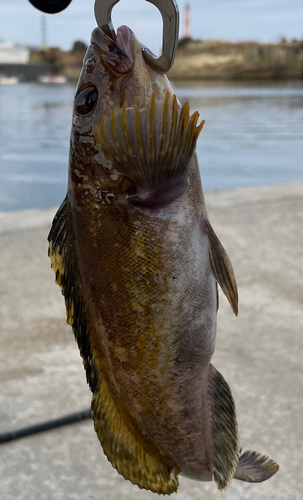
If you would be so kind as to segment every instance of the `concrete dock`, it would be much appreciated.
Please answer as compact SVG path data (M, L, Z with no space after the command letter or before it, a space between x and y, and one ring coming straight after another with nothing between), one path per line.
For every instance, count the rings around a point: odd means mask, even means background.
M239 287L239 316L235 319L224 295L220 294L217 345L213 363L229 383L235 399L241 443L244 450L253 449L269 456L280 464L280 471L268 481L261 484L251 484L235 481L223 495L218 492L214 483L201 483L180 477L179 492L172 497L178 500L303 500L303 479L302 472L303 450L302 430L303 414L303 276L303 182L290 184L205 193L210 220L233 264ZM64 300L54 278L47 255L47 236L55 209L0 214L0 434L90 407L91 395L85 380L85 373L71 329L66 323ZM0 445L0 500L102 500L152 500L156 495L139 489L118 475L106 459L94 431L92 420L78 423Z

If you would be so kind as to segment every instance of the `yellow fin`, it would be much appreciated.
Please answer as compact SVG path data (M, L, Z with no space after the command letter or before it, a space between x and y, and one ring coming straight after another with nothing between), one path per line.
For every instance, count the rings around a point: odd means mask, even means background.
M107 157L118 171L132 182L137 188L146 189L156 189L163 185L185 176L187 171L187 167L193 153L197 139L204 124L203 120L200 125L196 127L199 116L198 111L189 117L189 104L186 103L181 107L177 102L177 98L167 93L164 100L157 101L154 92L149 104L143 108L135 107L127 107L126 102L122 108L115 108L111 116L104 116L100 124L95 127L95 134L96 140Z
M123 477L140 487L161 494L169 494L178 490L178 475L177 471L169 470L157 460L147 453L130 432L124 423L107 388L105 381L100 377L101 381L100 386L93 396L92 402L92 406L95 429L103 448L105 454L111 463Z
M157 493L169 494L178 490L178 472L162 464L145 451L128 429L120 415L110 394L103 376L97 354L92 347L89 330L88 317L78 277L77 264L73 251L73 247L70 243L71 233L71 227L68 227L68 208L66 198L55 216L49 236L49 253L52 267L56 275L56 283L61 287L62 293L65 297L67 320L71 325L80 350L86 372L87 380L93 393L92 408L95 429L107 458L120 474L138 486Z

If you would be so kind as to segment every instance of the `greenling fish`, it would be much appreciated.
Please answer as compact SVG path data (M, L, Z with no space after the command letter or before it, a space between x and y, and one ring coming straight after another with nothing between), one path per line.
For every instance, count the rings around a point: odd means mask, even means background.
M128 27L120 27L115 42L99 28L94 30L76 92L71 137L68 193L55 217L49 236L49 252L56 279L65 297L68 322L72 326L81 354L92 393L92 413L96 432L108 459L118 472L138 486L158 493L169 494L177 490L179 474L201 481L215 481L220 490L226 489L233 478L251 482L260 482L272 476L278 469L276 462L254 452L240 453L234 402L228 384L210 362L215 348L216 320L218 305L217 282L221 287L236 315L238 311L237 285L231 264L207 217L195 148L203 123L198 125L198 112L190 116L188 104L181 106L170 86L168 79L149 68L142 57L142 46Z

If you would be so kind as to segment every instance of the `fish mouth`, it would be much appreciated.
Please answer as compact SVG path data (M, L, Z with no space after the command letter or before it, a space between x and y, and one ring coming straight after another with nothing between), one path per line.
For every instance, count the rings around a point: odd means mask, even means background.
M132 30L126 26L123 26L117 29L116 41L99 27L92 32L91 39L91 44L99 57L102 64L112 73L117 76L128 72L133 68L134 62L131 48L132 46L132 37L134 37Z

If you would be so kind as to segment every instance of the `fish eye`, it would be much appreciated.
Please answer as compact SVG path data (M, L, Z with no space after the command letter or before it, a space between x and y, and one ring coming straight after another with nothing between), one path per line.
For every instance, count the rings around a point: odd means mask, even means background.
M85 87L76 95L75 102L75 108L77 113L81 115L85 115L91 112L95 108L98 98L98 92L96 87L92 84Z

